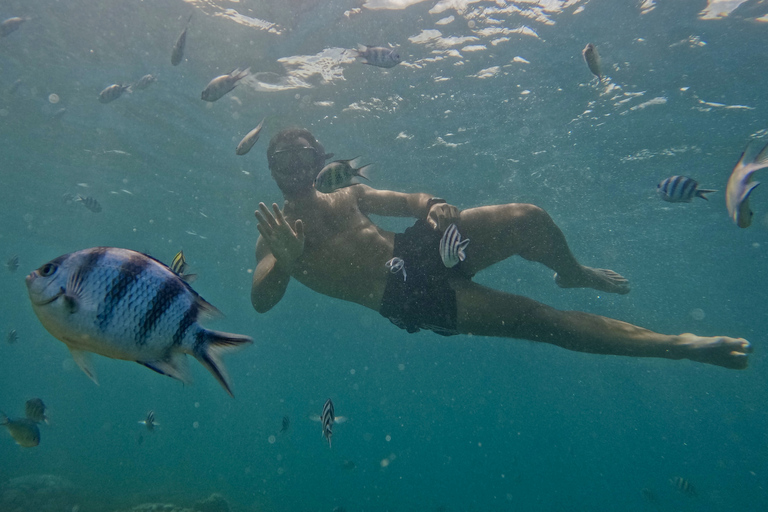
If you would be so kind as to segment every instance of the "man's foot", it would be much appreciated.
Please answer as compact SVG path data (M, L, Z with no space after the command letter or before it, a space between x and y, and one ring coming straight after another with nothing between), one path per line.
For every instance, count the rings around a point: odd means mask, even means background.
M630 287L628 280L619 274L609 269L600 269L582 266L582 275L567 278L557 273L554 276L555 283L562 288L592 288L601 291L610 293L625 294L629 293Z
M728 337L702 337L689 333L679 335L680 340L677 346L683 350L680 355L684 358L703 363L716 365L732 369L746 369L748 362L748 354L752 352L752 346L748 341L742 338L735 339Z

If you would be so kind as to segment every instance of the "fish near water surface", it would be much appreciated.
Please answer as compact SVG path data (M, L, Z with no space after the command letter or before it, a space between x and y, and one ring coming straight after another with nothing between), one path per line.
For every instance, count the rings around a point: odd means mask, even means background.
M749 207L749 196L760 183L752 180L752 175L759 170L768 167L768 144L766 144L755 157L746 158L749 145L741 155L729 178L726 189L726 205L730 218L741 228L745 228L751 225L753 213Z
M597 76L599 81L602 81L601 64L601 59L599 54L595 45L589 42L582 51L582 55L584 59L587 64L590 71L596 76Z
M121 84L112 84L101 91L99 95L99 101L105 104L109 103L115 100L121 96L125 92L131 92L132 90L130 85L126 86Z
M244 155L248 153L253 146L258 140L264 123L264 118L262 121L241 140L236 149L236 155Z
M365 165L361 167L355 167L358 156L354 158L346 160L339 160L331 162L324 166L315 179L314 186L320 193L329 193L359 183L355 181L356 176L368 180L366 171L372 164Z
M176 66L182 62L185 46L187 33L192 17L191 13L182 32L179 36L172 50L171 61L172 65Z
M209 83L202 92L201 99L207 101L212 102L216 101L235 88L238 82L249 74L250 68L243 70L237 68L228 74L219 76L210 81Z
M6 37L20 28L21 24L27 20L25 18L17 17L13 17L5 20L0 24L0 37Z
M661 181L657 186L657 192L663 201L672 202L691 202L693 198L697 197L708 200L705 194L716 192L716 190L708 189L698 189L698 182L689 177L681 176L672 176Z
M5 426L15 441L18 445L26 448L38 446L40 442L40 433L36 423L28 418L10 418L0 410L0 425Z
M358 44L357 56L363 59L362 63L383 68L392 68L401 62L401 58L399 54L394 48L380 47Z
M252 342L251 337L205 329L197 321L201 315L213 316L220 313L167 266L144 254L130 250L110 247L97 247L62 255L27 275L26 282L34 313L49 333L67 345L76 363L93 381L98 382L88 355L94 353L115 359L135 361L157 372L188 383L191 379L185 354L193 355L218 381L227 392L232 395L229 377L221 360L222 355Z

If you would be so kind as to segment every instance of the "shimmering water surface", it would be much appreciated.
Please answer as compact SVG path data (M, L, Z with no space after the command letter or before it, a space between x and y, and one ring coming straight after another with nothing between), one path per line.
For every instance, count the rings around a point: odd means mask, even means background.
M768 456L766 368L768 193L758 187L751 201L756 217L750 229L738 229L726 215L723 189L731 169L749 140L766 138L768 4L758 1L467 0L275 1L3 0L0 18L26 17L19 29L0 40L0 260L20 256L16 273L1 269L0 410L19 417L28 398L43 398L52 424L41 426L41 446L23 450L0 431L0 481L44 473L65 478L84 492L77 505L82 512L123 509L151 500L187 505L219 491L237 511L552 510L759 510L768 504ZM282 199L268 172L264 150L271 135L290 125L306 126L340 159L364 155L376 188L435 194L460 207L524 201L544 207L561 227L580 261L613 269L630 278L634 289L626 297L556 287L547 268L512 258L477 276L476 281L554 305L615 317L663 332L743 336L755 345L749 370L738 372L689 362L587 355L529 342L403 332L370 310L315 294L295 282L272 312L258 316L249 304L257 203ZM23 277L59 254L99 245L123 247L148 253L167 263L183 247L198 292L227 315L207 327L254 336L254 346L226 358L236 398L231 400L199 364L191 362L195 383L189 387L128 362L94 358L101 384L97 387L76 367L64 345L47 334L30 309ZM719 192L687 204L664 203L654 193L657 182L672 175L686 175ZM356 44L396 45L404 61L388 71L355 61ZM201 102L200 92L212 78L237 68L251 68L251 75L217 103ZM332 450L312 420L329 396L348 422L335 426ZM102 105L98 93L112 83L131 84L150 72L158 82ZM599 84L580 56L588 41L599 48L606 78ZM234 155L239 140L266 116L263 137L246 156ZM184 61L171 67L171 49L191 13ZM681 476L697 488L695 498L678 491L668 481ZM102 212L62 198L67 194L94 197ZM152 434L137 422L153 409L159 426ZM401 231L410 220L376 218L382 226ZM280 433L283 416L291 418L288 431ZM4 342L12 328L19 340Z

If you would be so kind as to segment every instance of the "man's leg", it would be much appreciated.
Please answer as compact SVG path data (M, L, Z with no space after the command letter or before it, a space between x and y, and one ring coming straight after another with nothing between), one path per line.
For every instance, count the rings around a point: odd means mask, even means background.
M451 286L456 290L458 331L468 334L523 339L549 343L571 350L598 354L685 359L736 369L747 368L747 353L751 352L751 346L746 340L726 337L701 337L688 333L675 336L663 335L622 321L577 311L561 311L528 298L498 291L467 281L457 281Z
M562 287L588 287L608 292L624 294L629 292L629 285L626 279L614 272L606 269L595 269L581 265L572 254L562 232L543 209L529 204L509 204L474 208L462 211L458 226L462 236L471 240L467 250L467 259L463 265L473 274L513 255L519 255L528 260L542 263L556 272L556 283Z

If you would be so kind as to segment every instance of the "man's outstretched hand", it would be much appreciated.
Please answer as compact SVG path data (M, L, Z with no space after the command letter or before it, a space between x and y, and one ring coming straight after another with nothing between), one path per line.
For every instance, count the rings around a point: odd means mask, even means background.
M254 212L258 221L257 228L263 238L268 245L272 253L279 264L288 270L303 253L305 236L301 219L296 220L293 228L285 219L277 204L273 203L272 207L274 215L264 203L259 203L259 209Z

